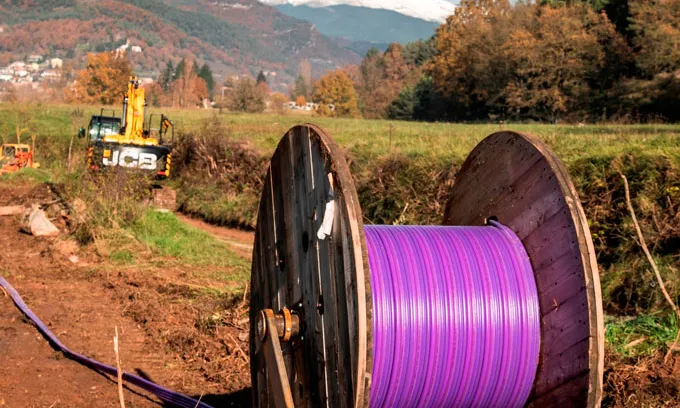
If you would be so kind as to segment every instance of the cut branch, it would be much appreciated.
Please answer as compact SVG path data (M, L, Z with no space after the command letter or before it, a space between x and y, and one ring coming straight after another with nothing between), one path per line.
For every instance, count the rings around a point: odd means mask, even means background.
M645 241L633 207L630 196L629 185L626 176L621 173L619 173L624 183L626 201L628 209L631 215L640 244L647 258L651 265L656 278L666 300L678 317L680 322L680 311L672 299L667 290L659 271L658 267L649 250ZM680 338L680 328L672 345L669 349L664 359L665 364L677 345Z
M120 404L121 408L125 408L125 405L123 389L123 381L122 377L123 373L121 366L119 352L118 334L117 325L115 328L114 345L114 349L116 360L117 375L118 391Z

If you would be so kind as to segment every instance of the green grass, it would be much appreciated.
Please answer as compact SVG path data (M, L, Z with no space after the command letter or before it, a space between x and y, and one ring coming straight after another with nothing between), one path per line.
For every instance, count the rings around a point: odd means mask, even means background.
M626 356L641 356L654 354L658 350L667 350L669 346L674 340L678 331L678 319L676 314L665 315L644 315L634 318L623 318L613 319L606 324L606 341L619 354Z
M249 279L249 265L229 248L226 244L219 241L210 234L187 225L180 220L172 213L161 213L153 210L149 210L130 228L137 239L146 245L153 251L161 255L176 258L188 265L204 266L209 265L226 267L230 268L229 273L225 273L218 277L223 280L241 282Z
M127 249L121 249L111 253L109 257L114 262L127 265L135 263L135 255L131 250Z
M42 183L48 182L52 181L52 176L47 170L28 168L24 168L16 172L4 174L0 176L0 180L7 181L26 181Z

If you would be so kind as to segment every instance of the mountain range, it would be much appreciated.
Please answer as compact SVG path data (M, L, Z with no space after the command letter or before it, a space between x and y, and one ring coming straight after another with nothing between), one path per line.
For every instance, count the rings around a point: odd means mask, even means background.
M314 8L321 8L340 5L351 6L363 8L390 10L412 17L423 20L437 23L441 23L450 15L454 12L455 6L452 2L444 0L261 0L264 4L275 5L306 6Z
M282 13L312 23L322 34L339 39L341 44L361 55L365 54L370 48L375 47L383 51L392 42L406 43L431 37L439 24L409 16L390 10L342 5L322 7L311 7L306 5L296 6L289 4L283 4L275 7Z

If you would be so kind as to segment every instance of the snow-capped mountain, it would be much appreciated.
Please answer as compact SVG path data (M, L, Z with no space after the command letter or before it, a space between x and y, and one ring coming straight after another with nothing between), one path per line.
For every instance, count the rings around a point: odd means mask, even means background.
M293 6L326 7L338 5L344 5L377 9L383 9L395 11L402 14L428 21L437 22L442 22L455 11L455 5L448 1L444 0L260 0L263 4L276 5L289 4Z

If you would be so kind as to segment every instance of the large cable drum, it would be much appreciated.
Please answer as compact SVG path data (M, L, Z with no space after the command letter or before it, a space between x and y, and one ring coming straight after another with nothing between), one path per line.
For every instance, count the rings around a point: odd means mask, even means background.
M602 394L604 332L599 281L591 236L579 199L564 167L544 144L532 136L503 131L489 136L474 149L457 174L443 218L443 226L364 226L356 190L342 151L323 130L313 125L300 125L289 130L278 145L268 169L258 215L251 282L251 371L254 406L339 407L423 406L599 406Z

